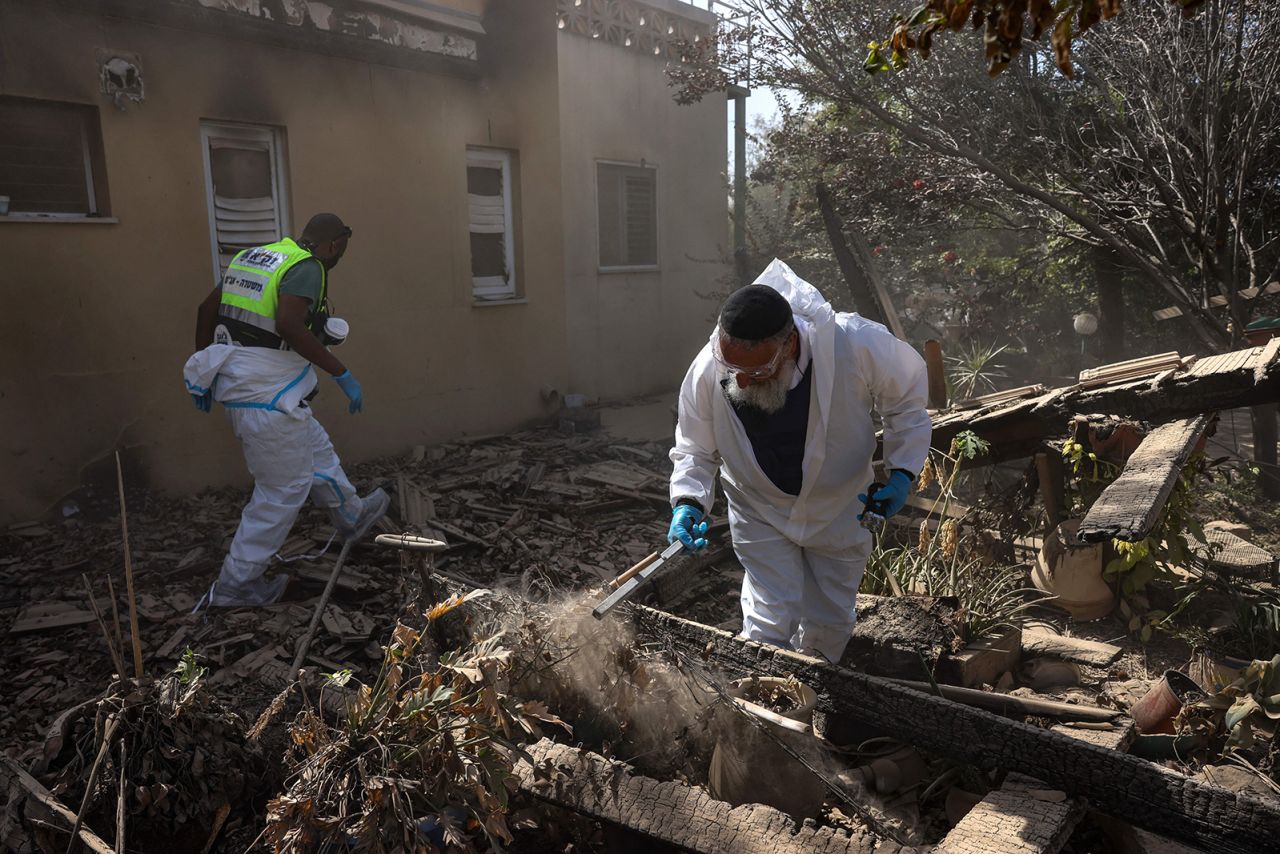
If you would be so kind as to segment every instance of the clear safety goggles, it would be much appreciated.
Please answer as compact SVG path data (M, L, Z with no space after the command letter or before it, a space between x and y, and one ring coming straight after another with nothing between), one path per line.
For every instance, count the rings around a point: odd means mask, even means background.
M770 378L776 373L784 357L788 352L791 339L790 335L780 343L770 361L762 365L749 367L734 364L726 359L721 350L718 334L712 345L712 351L715 361L724 369L736 375L742 375L753 380L758 380Z

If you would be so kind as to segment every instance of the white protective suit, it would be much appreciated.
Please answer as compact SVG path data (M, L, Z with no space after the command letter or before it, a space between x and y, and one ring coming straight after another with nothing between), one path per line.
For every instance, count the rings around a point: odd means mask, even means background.
M318 384L314 367L295 352L215 343L191 356L183 370L188 391L198 393L212 389L214 400L224 404L255 484L218 578L210 592L210 603L216 606L265 604L280 598L286 578L269 581L263 577L270 561L283 545L308 494L316 505L328 509L338 531L352 531L365 508L366 500L359 497L343 470L326 432L303 400Z
M855 517L864 509L856 497L872 483L876 436L871 417L873 407L882 418L884 467L919 474L926 459L931 435L925 366L920 354L881 325L851 313L836 313L819 292L777 259L755 281L775 289L789 301L812 358L812 387L801 491L796 497L778 489L757 463L751 442L719 383L728 374L713 358L711 340L694 359L681 388L670 485L671 500L689 496L709 512L714 501L714 476L719 469L728 499L731 536L737 556L746 570L741 596L744 637L778 646L818 651L831 661L840 661L855 621L855 599L873 540Z

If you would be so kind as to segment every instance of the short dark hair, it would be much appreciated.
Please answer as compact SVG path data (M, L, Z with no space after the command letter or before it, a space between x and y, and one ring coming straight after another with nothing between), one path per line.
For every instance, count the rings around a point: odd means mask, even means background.
M732 339L757 342L769 339L787 329L793 318L792 309L786 298L776 290L766 285L752 284L735 291L725 301L719 315L718 324L723 333Z
M351 235L351 230L337 215L330 213L319 213L310 218L302 232L300 242L313 246L339 239Z

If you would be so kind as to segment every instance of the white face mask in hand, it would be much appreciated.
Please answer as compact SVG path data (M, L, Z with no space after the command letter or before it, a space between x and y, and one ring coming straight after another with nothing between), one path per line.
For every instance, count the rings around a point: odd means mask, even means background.
M348 322L341 318L333 317L329 317L324 324L324 339L323 343L327 346L335 346L341 344L347 337L349 333L349 326Z

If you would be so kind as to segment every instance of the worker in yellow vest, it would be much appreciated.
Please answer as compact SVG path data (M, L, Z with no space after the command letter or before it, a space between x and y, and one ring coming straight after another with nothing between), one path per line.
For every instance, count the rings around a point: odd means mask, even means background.
M343 471L327 433L313 416L308 401L318 392L318 370L330 374L347 397L351 415L363 410L362 386L329 348L346 338L347 323L329 314L328 275L345 253L352 231L334 214L318 214L310 219L297 242L289 238L240 252L233 258L219 284L197 309L196 352L183 367L186 387L198 409L207 413L215 400L225 406L255 485L219 575L207 595L208 605L220 607L265 605L279 600L288 584L288 575L264 578L269 563L283 545L306 498L329 510L338 534L347 540L361 537L385 514L390 498L380 488L361 498Z

